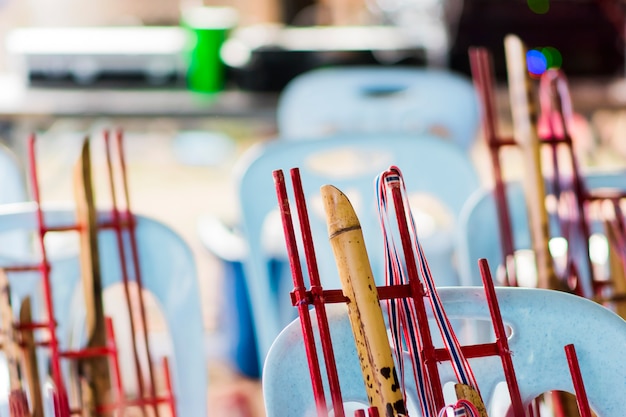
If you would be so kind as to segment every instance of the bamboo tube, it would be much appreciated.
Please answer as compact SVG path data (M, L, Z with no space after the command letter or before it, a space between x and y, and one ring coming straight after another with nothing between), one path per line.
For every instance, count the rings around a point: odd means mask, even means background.
M510 103L513 119L515 140L521 148L524 155L524 192L526 197L532 244L536 262L538 287L543 288L571 292L566 282L559 279L555 272L554 263L548 247L550 237L549 220L545 202L546 195L545 186L541 164L540 143L537 128L537 111L536 104L532 99L531 85L526 66L526 48L520 38L514 35L507 35L504 42L509 86ZM567 416L572 415L578 409L574 398L571 394L560 392L554 392L554 400L558 401Z
M457 383L455 386L455 392L458 400L464 399L472 403L476 408L479 413L480 417L488 417L486 407L478 391L477 391L472 387L466 384Z
M531 98L532 94L530 82L527 72L525 55L526 49L519 37L512 35L507 35L504 40L509 87L510 105L512 113L515 140L521 148L524 155L524 188L531 231L532 245L536 260L538 284L539 288L555 289L569 291L565 283L557 278L548 245L550 236L548 215L545 205L545 185L541 167L540 144L537 129L537 112L536 105Z
M377 408L387 417L395 417L407 414L392 355L376 286L371 269L359 221L347 197L335 187L327 185L320 188L327 219L329 238L335 258L344 295L348 298L347 307L359 358L364 381L370 405Z
M77 217L80 228L80 258L81 274L85 301L87 330L88 334L87 347L91 348L106 347L106 329L102 296L102 287L98 248L98 234L95 203L92 181L89 139L85 139L79 160L75 167L74 176L74 187ZM85 358L80 360L80 367L91 391L83 396L90 404L86 404L84 412L88 415L111 415L110 412L97 413L94 408L99 405L103 405L110 402L111 383L108 364L108 358L99 356Z
M35 340L33 329L23 329L21 332L21 340L23 345L24 353L23 360L25 377L29 388L31 407L31 417L43 417L44 415L40 380L38 370ZM20 319L20 324L26 326L32 323L32 314L31 301L30 297L25 297L21 304L19 313Z

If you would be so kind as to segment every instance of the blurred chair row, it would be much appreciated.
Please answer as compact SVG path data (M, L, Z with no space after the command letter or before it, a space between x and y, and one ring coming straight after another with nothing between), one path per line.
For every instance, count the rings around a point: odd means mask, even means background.
M222 255L228 275L225 284L230 299L224 307L224 316L229 319L226 329L231 339L231 358L243 373L258 378L269 348L279 333L297 313L290 303L289 292L293 287L287 260L272 174L273 170L299 168L308 205L321 280L325 288L340 288L333 256L327 243L327 231L318 191L321 185L332 183L346 193L353 203L361 221L375 277L382 284L382 245L374 189L375 176L393 164L403 170L421 238L435 278L441 286L476 285L478 277L477 259L487 258L494 272L501 263L501 252L492 192L482 187L469 151L478 133L480 110L471 82L457 75L435 70L400 69L334 68L313 71L297 78L283 91L278 106L278 138L250 149L236 166L241 220L234 233L213 219L205 222L200 229L202 241L215 254ZM530 241L523 194L517 184L509 186L517 250L530 249ZM616 186L626 189L626 172L589 175L589 187ZM236 249L228 251L228 242Z
M496 219L497 215L495 196L492 189L481 189L472 195L465 204L459 218L459 225L457 247L459 254L460 281L463 286L480 285L476 260L485 257L494 268L502 265L502 247ZM527 207L522 184L518 182L509 182L506 186L508 206L511 213L513 242L516 251L530 251L532 247L530 231L528 224ZM626 170L589 170L584 175L584 182L589 191L603 189L626 190ZM562 237L554 213L550 222L550 235L553 239ZM601 237L604 233L604 225L592 218L591 232ZM606 254L606 240L601 238L595 244L596 253ZM592 252L592 260L599 262L605 261L600 254L594 260ZM559 257L558 249L554 250L553 256ZM582 285L591 285L588 281Z
M189 246L169 227L145 216L136 215L137 224L136 231L140 268L144 277L144 289L154 296L165 322L169 343L154 349L153 358L158 359L171 355L172 381L178 415L206 417L208 377L206 367L204 344L204 331L195 262ZM28 201L24 177L19 163L7 148L1 147L0 155L0 268L34 265L41 263L41 255L33 243L39 231L36 203ZM68 232L56 232L45 235L58 339L61 350L75 350L83 346L85 341L84 328L85 313L79 263L79 247L76 235ZM34 320L46 320L40 271L25 272L9 272L13 305L18 307L26 297L30 297L34 306ZM110 288L122 282L122 271L116 235L112 229L101 229L99 233L99 242L103 287ZM62 229L76 225L75 210L72 204L43 206L45 228ZM131 366L122 368L123 386L132 395L136 394L137 380ZM47 355L42 348L38 354L42 384L47 381L48 366ZM98 223L112 223L111 212L102 210L98 215ZM104 303L107 315L120 316L115 304L108 306ZM7 400L5 396L1 401L2 415L9 415ZM124 348L119 346L121 364L125 364ZM124 328L127 324L114 319L114 326ZM42 334L36 336L39 341L47 340L49 336ZM0 395L8 395L9 388L7 383ZM122 337L117 343L125 344Z
M379 72L335 71L326 70L301 76L286 89L277 114L282 139L309 140L305 143L283 140L259 146L246 155L239 167L239 198L242 205L242 230L249 252L242 269L249 292L259 356L263 369L264 394L268 417L283 415L305 416L315 410L299 320L287 324L289 313L296 315L289 303L290 277L284 271L286 261L276 242L284 244L276 210L276 195L270 178L274 169L300 168L322 284L326 288L340 288L318 194L319 186L330 183L345 191L359 215L375 278L382 285L382 242L376 208L373 178L391 164L399 165L407 182L417 225L435 279L440 286L481 286L477 260L486 257L494 273L503 263L493 191L481 186L469 153L477 132L478 116L477 106L460 95L458 102L444 93L449 85L437 74L397 73L399 79L422 80L412 85L430 99L428 111L402 112L419 106L393 106L398 91L404 91ZM612 348L623 344L624 321L602 306L576 296L534 289L498 288L505 323L514 331L509 341L524 403L527 407L534 398L548 390L574 391L563 347L572 342L585 354L581 364L593 409L604 417L621 415L613 388L626 372ZM367 406L355 350L344 306L333 306L328 309L344 399ZM448 288L442 291L447 309L453 318L490 320L486 304L475 288ZM511 209L516 252L532 249L524 195L519 183L508 183L508 198ZM492 358L474 362L490 408L500 406L501 398L494 396L497 385L505 380ZM609 188L626 189L626 171L585 173L588 189ZM599 327L618 336L601 344L589 343ZM606 359L617 365L600 376L597 370ZM440 131L455 132L448 142L433 134ZM560 236L556 218L551 218L552 237ZM474 342L485 342L491 335L477 332ZM442 373L442 383L454 381L452 374ZM379 77L386 82L372 85L365 82ZM416 405L415 391L408 390L409 399ZM601 234L601 225L593 224L593 231ZM376 110L376 99L386 104ZM418 130L402 129L412 124Z
M347 194L359 215L375 277L383 284L382 246L373 179L382 171L395 164L403 171L420 235L435 279L442 286L475 285L477 277L476 259L487 258L493 270L502 262L492 192L483 189L469 152L478 133L479 115L478 101L470 81L435 69L320 69L296 79L285 91L278 108L279 138L251 148L235 167L241 218L234 231L212 218L200 226L201 237L207 248L222 259L226 273L222 317L230 320L224 327L231 340L230 358L243 373L257 378L275 337L296 317L288 295L293 286L288 266L272 171L298 168L302 177L322 283L327 288L340 288L334 258L327 243L327 231L318 191L321 185L334 184ZM142 268L148 277L145 288L155 296L165 316L172 343L174 388L179 416L206 416L206 365L198 286L193 257L186 243L164 225L138 215L138 235ZM70 344L71 306L79 293L77 251L52 256L55 305L59 306L59 328L63 343ZM37 232L33 204L4 205L0 213L0 231ZM0 191L0 203L25 201L26 195L22 174L8 155L0 167L4 186ZM109 286L120 281L116 242L110 231L100 232L104 282ZM518 250L530 247L523 195L515 184L509 190ZM2 242L0 265L32 261L34 255L27 239L20 245ZM626 188L626 173L589 175L589 187L612 186ZM49 226L62 226L74 223L73 210L67 208L46 208L46 221ZM36 294L36 275L26 279L10 277L18 300L30 293Z
M392 165L398 165L409 179L410 195L420 209L419 223L425 243L425 249L444 285L459 285L458 274L453 264L456 220L464 203L472 192L480 188L480 181L468 153L477 136L480 117L478 99L471 82L465 77L445 70L391 67L351 67L314 70L295 78L280 95L277 112L278 139L252 148L240 161L235 170L238 182L241 221L234 232L213 218L204 219L200 225L200 237L212 253L224 260L226 274L225 291L230 298L223 309L224 327L231 345L231 359L244 374L258 378L266 354L276 335L296 314L290 303L289 291L292 287L271 171L299 168L312 214L311 224L320 265L320 275L325 286L338 288L339 284L331 252L326 242L326 227L317 191L321 185L329 183L341 187L352 200L364 226L367 244L373 253L382 253L374 188L375 176ZM372 263L377 276L382 278L382 260L373 255Z
M280 137L289 140L315 139L341 133L399 133L436 136L454 143L466 151L474 145L480 120L480 111L476 94L470 81L461 75L449 71L430 68L374 67L330 68L311 71L301 75L290 82L280 95L277 111L277 124Z
M623 415L619 390L626 373L626 363L621 356L619 347L626 343L626 322L604 307L590 300L561 292L531 288L497 287L496 291L503 321L512 331L508 341L521 399L525 409L529 408L536 397L553 390L575 392L564 347L572 343L576 349L588 401L598 417L618 417ZM315 404L300 321L296 319L285 328L269 351L263 377L263 386L267 417L293 416L300 417L315 415ZM345 304L327 305L327 313L335 357L341 392L347 416L355 415L349 412L369 407L358 357ZM501 359L496 355L471 359L471 365L489 416L512 416ZM448 316L453 320L470 318L488 323L491 317L483 289L479 287L447 287L438 290ZM410 416L420 416L418 391L408 368L403 380L406 385L407 406ZM457 381L451 366L444 361L439 368L441 384L445 387ZM321 344L316 341L328 408L332 408L324 363L321 357ZM311 314L314 331L318 335L318 322L315 314ZM446 397L448 405L457 401L455 397ZM407 351L405 355L405 364L412 360ZM541 415L553 415L544 410Z

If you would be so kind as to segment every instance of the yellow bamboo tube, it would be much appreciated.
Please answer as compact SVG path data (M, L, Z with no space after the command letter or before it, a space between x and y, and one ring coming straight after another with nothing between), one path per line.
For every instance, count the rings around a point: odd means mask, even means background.
M537 116L536 105L532 99L531 86L526 67L526 49L520 38L514 35L506 35L504 42L508 79L509 93L514 131L514 136L524 155L524 192L526 197L532 244L537 267L538 286L542 288L563 290L567 290L565 283L557 278L554 268L553 260L549 251L549 220L545 202L546 193L541 164L540 146L537 128Z
M351 204L345 195L334 186L324 185L321 190L328 228L329 238L335 258L344 295L348 298L347 308L370 406L377 407L382 416L393 417L407 414L401 390L399 384L376 286L371 269L360 224Z
M464 399L472 403L476 408L479 413L480 417L488 417L486 407L482 399L480 394L477 390L470 386L466 384L457 383L455 386L455 392L457 396L457 399Z
M38 372L38 361L36 353L37 348L33 329L26 328L21 331L21 341L23 345L23 353L24 372L30 395L31 413L30 417L44 417L43 402L40 379ZM19 312L20 324L27 326L32 323L32 312L30 295L23 299Z

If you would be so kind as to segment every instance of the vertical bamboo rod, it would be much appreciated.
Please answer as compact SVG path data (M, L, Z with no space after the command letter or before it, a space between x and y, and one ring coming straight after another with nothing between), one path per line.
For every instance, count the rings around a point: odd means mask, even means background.
M406 414L403 396L399 383L376 286L370 265L359 221L347 197L335 187L327 185L320 188L327 221L329 238L334 254L344 294L348 299L348 311L366 389L371 406L383 411L386 417L393 417Z
M568 290L567 286L556 275L553 262L548 246L550 237L549 220L545 205L546 196L544 179L542 174L540 148L537 127L537 107L533 99L532 90L526 66L526 49L519 37L512 35L507 35L504 42L505 48L510 100L513 119L515 138L524 153L525 176L524 187L531 230L532 244L536 260L537 270L538 286L542 288Z
M285 235L288 257L294 283L294 292L297 302L297 307L300 319L306 354L310 372L317 413L319 417L327 416L328 414L325 396L313 330L306 297L305 287L295 234L283 172L279 170L273 172L273 176L276 188L283 227Z

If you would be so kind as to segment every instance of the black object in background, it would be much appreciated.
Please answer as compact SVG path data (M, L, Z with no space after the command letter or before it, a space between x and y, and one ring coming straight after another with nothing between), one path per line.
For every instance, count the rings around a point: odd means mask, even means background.
M294 22L299 13L306 9L315 5L317 1L313 0L280 0L280 5L281 19L282 23L289 25L295 24Z
M485 46L492 52L496 77L500 80L506 80L506 68L503 41L506 34L517 34L529 48L552 46L558 49L562 57L562 68L569 76L592 77L610 77L623 75L624 67L624 41L616 23L624 18L623 12L616 3L612 9L606 7L617 0L544 0L550 4L546 14L537 14L531 11L527 0L466 0L458 28L457 35L450 53L450 68L470 75L468 48L472 46Z

